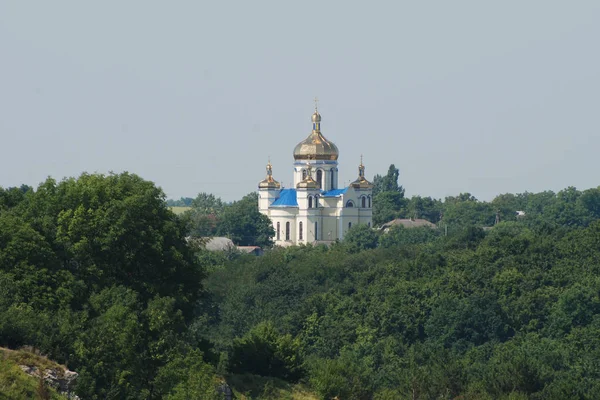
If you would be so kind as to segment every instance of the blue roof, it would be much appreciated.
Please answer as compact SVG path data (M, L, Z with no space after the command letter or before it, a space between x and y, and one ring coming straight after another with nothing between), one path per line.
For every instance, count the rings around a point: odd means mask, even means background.
M348 189L347 186L346 188L340 189L334 189L327 191L323 192L322 195L324 197L336 197L346 193Z
M289 207L298 206L296 191L296 189L282 189L279 194L279 197L270 205L272 206Z

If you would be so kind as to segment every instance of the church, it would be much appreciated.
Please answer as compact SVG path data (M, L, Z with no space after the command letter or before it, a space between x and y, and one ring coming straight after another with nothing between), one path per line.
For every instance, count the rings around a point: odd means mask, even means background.
M358 170L358 178L347 187L339 188L338 183L338 163L339 151L335 144L324 137L321 131L321 116L316 107L312 119L312 131L307 138L299 143L294 149L293 178L293 188L283 188L279 182L274 179L271 162L267 163L267 177L259 183L259 211L269 217L275 231L274 244L282 246L321 243L329 243L343 239L346 232L353 226L359 224L372 225L372 183L365 178L365 168L361 160Z

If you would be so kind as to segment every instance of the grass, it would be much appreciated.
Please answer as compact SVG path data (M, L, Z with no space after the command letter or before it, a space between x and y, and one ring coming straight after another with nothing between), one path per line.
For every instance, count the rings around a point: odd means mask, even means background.
M23 351L16 351L0 348L0 400L24 400L39 399L38 391L40 383L39 379L28 375L22 371L19 365L28 365L46 369L51 364L53 368L58 365L43 357ZM48 388L49 398L53 400L64 400L64 397L58 394L55 390Z
M168 208L175 214L178 215L180 215L187 211L192 209L191 207L181 206L172 206Z
M291 384L285 381L275 378L246 374L240 375L229 375L226 380L233 391L236 399L243 400L318 400L317 396L309 391L303 384Z
M58 364L50 360L44 356L39 355L34 352L22 349L20 350L11 350L3 348L0 348L0 353L2 357L13 362L18 365L25 365L45 370L50 369L56 370L59 376L64 373L65 367Z

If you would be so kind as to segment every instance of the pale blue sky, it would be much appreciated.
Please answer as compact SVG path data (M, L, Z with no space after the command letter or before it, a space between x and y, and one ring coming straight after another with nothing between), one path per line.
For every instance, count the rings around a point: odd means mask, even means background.
M293 147L310 133L313 97L318 95L324 135L339 146L341 180L355 180L360 154L364 154L368 177L385 172L391 162L397 166L408 195L442 197L467 191L484 200L506 192L557 190L572 185L582 189L599 186L597 156L600 145L600 1L288 1L34 1L0 0L0 186L37 185L49 175L58 179L87 172L131 171L157 183L173 199L206 191L232 201L255 189L270 155L276 179L289 186L292 179Z

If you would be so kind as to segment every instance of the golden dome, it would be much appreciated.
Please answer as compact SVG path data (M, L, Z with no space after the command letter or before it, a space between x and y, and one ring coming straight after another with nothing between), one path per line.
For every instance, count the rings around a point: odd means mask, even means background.
M280 183L276 181L271 177L269 177L260 182L259 183L259 189L278 189L281 187Z
M362 158L362 154L361 157L361 162L359 166L359 174L358 179L351 183L351 187L358 189L372 189L374 185L365 178L365 166L363 165Z
M278 189L281 187L280 183L273 179L272 172L272 165L269 160L266 169L267 173L267 177L259 183L259 189Z
M339 152L337 147L334 143L327 140L320 131L320 126L321 116L317 111L312 115L313 129L310 135L296 146L294 150L294 160L337 160L339 156Z
M374 185L370 182L364 177L359 177L358 179L351 183L352 188L363 189L372 189Z
M297 184L296 187L299 189L319 189L320 187L318 183L311 177L308 177Z
M320 187L318 183L312 177L312 170L309 164L307 164L307 175L303 180L299 182L296 186L298 189L319 189Z

